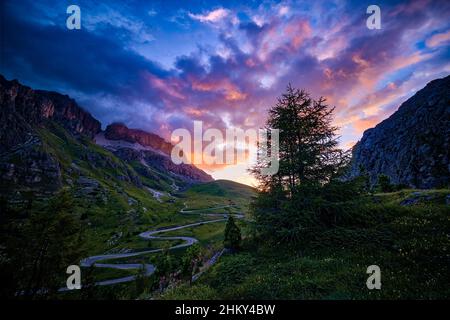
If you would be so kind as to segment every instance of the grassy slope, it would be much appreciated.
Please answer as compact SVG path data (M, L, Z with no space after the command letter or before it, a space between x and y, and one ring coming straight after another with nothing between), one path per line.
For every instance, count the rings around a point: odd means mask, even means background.
M406 199L417 198L414 194L418 190L405 190L388 194L378 194L373 198L368 198L361 217L375 215L379 218L370 227L362 229L353 228L340 228L319 236L320 241L293 248L273 247L248 242L243 250L238 254L225 256L191 287L184 285L167 292L162 298L166 299L343 299L450 298L450 277L448 261L450 246L450 223L449 206L445 204L445 198L450 192L449 190L436 190L420 191L420 202L410 206L401 206L400 203ZM373 264L379 265L382 273L382 290L368 290L365 283L367 279L366 268Z
M196 185L187 190L184 194L185 201L188 208L193 209L200 209L215 206L228 205L232 204L237 205L240 209L246 211L249 200L255 193L254 189L246 185L227 180L217 180L207 183Z
M196 214L180 214L179 211L187 204L189 208L204 208L216 205L248 203L250 197L253 193L251 188L229 181L216 181L202 185L196 185L184 192L162 197L161 202L154 198L152 193L145 188L137 186L126 177L137 176L145 186L168 193L173 193L172 183L185 187L179 179L153 168L144 167L141 163L126 163L104 148L83 137L75 138L59 125L50 121L44 127L36 128L36 132L41 139L43 145L36 145L37 151L50 154L59 162L63 184L73 196L77 215L84 227L82 236L84 240L83 256L87 256L129 250L144 250L176 245L180 241L144 241L137 236L141 232L169 226L181 225L217 218ZM178 231L180 235L192 235L199 238L202 246L213 248L220 248L223 238L224 222ZM94 281L136 273L136 271L93 268ZM121 292L121 297L131 298L133 283L116 286ZM94 190L86 194L86 186L83 181L91 181ZM149 262L150 255L136 258L136 262ZM241 207L221 210L225 213L245 210ZM34 202L46 201L45 195ZM185 251L183 249L174 254L179 256ZM20 162L24 160L19 157L15 161ZM74 294L64 293L69 296Z
M123 248L123 244L132 241L138 233L171 219L178 211L182 207L181 203L158 202L145 188L139 188L130 182L124 181L118 177L131 173L138 175L131 166L119 159L110 152L86 139L76 140L63 129L54 124L50 129L40 129L39 134L44 142L44 149L56 157L62 165L63 182L74 181L74 186L70 187L76 198L76 205L88 228L86 234L88 246L87 253L97 253L118 248ZM90 196L78 195L76 181L81 176L90 178L99 182L100 186L99 191L95 194ZM121 236L117 243L107 243L107 240L120 234ZM77 170L71 170L75 164ZM96 161L89 160L92 158L96 159Z

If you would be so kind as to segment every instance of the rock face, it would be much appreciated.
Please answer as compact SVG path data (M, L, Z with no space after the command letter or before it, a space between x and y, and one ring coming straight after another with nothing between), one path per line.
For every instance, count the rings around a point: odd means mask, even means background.
M96 138L96 142L111 150L118 157L128 162L133 161L137 161L160 171L168 172L189 183L204 182L208 182L214 180L211 176L193 165L187 164L181 164L177 165L173 163L170 157L173 145L162 138L158 135L141 130L128 128L123 124L115 123L108 126L103 134L99 134Z
M187 164L174 164L169 156L149 150L138 150L125 147L112 150L115 155L128 162L133 161L138 161L148 168L154 168L161 172L167 172L176 177L188 183L208 182L214 180L211 176L195 166ZM146 176L146 173L141 171L140 174Z
M166 141L158 135L141 130L137 129L131 129L127 128L124 124L118 123L114 123L107 126L104 134L106 139L113 140L121 140L126 141L132 143L139 143L140 145L150 147L156 150L158 150L170 156L172 149L172 144Z
M416 188L425 188L446 187L450 186L450 75L442 79L433 80L425 87L401 105L395 113L375 127L365 131L362 138L353 148L353 157L350 174L351 177L359 175L361 166L368 172L372 184L376 183L379 174L384 174L390 177L392 183L406 185Z
M0 159L0 191L2 195L10 194L15 199L17 191L28 193L38 194L45 196L50 195L62 186L61 171L59 162L50 154L43 151L42 143L38 137L30 135L28 140L24 143L15 147L11 152L1 154Z
M46 121L51 120L57 123L73 134L84 134L90 137L95 136L101 129L100 122L94 118L87 112L77 105L75 101L67 96L54 92L35 90L21 84L16 80L8 81L0 74L0 153L6 151L12 147L24 142L29 138L28 134L32 132L34 127L40 127L45 126Z
M50 123L57 124L75 136L82 134L92 137L101 130L100 123L87 112L77 105L75 101L66 96L53 92L34 90L21 84L15 80L9 81L0 75L0 189L2 194L30 193L34 194L47 195L51 194L62 186L61 169L60 163L52 154L47 152L36 129L44 128Z

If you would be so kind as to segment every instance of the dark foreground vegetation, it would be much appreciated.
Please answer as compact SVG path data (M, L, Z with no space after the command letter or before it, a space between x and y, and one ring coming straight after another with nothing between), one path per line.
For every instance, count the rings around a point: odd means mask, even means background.
M186 285L167 292L163 297L167 299L441 299L450 298L449 241L450 225L448 199L449 190L404 190L392 193L380 193L334 202L316 198L317 214L313 220L323 222L309 228L303 226L305 221L299 218L294 221L281 222L273 229L282 230L271 237L265 232L257 233L245 239L242 250L238 253L222 256L219 262L192 287ZM381 290L367 290L366 281L369 275L366 271L369 265L378 265L381 269ZM286 234L293 235L292 229L298 229L295 242L285 241Z

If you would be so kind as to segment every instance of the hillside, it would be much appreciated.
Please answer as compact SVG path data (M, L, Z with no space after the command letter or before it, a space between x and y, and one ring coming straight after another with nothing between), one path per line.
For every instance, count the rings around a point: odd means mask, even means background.
M254 195L250 211L250 219L242 246L237 250L226 254L192 286L186 284L170 289L157 297L164 299L346 299L448 299L450 295L449 249L450 245L450 191L447 187L449 182L449 91L450 77L433 81L402 105L396 113L372 129L366 131L363 138L353 149L351 178L335 177L331 173L328 180L321 180L329 168L327 163L316 162L317 154L333 158L326 145L317 151L316 132L328 132L327 137L334 136L333 128L328 125L328 113L321 110L303 108L312 102L303 92L288 88L287 92L269 112L269 121L285 132L280 134L280 169L278 175L266 177L261 181L270 187ZM381 288L370 287L370 266L379 267ZM200 188L207 195L223 194L220 188ZM344 172L348 167L344 160L342 168L335 164L334 170ZM302 124L315 117L315 126L308 127ZM391 178L392 185L388 178L378 179L381 173ZM305 166L312 171L304 175ZM304 144L309 139L314 142Z
M250 199L255 196L256 190L249 186L232 181L226 180L217 180L215 181L209 182L202 184L198 184L191 187L184 193L184 196L189 199L185 203L191 208L195 208L200 209L206 207L234 204L241 206L243 209L247 208Z
M28 288L38 295L43 285L57 298L120 299L310 299L417 299L446 298L450 296L448 263L450 190L420 190L404 189L389 193L380 193L379 186L369 189L364 177L354 172L351 180L333 179L323 184L298 184L292 194L280 187L272 193L259 193L251 187L227 180L212 181L212 177L192 165L173 165L169 156L171 144L157 135L116 123L102 131L100 123L68 97L57 93L34 90L0 77L1 128L0 177L1 239L0 253L3 287L0 294L10 296ZM81 264L88 290L61 292L57 291L64 283L68 264ZM242 245L235 251L224 250L225 227L230 216L234 217L242 236ZM383 291L368 291L365 285L367 265L380 265L383 273ZM354 161L370 164L376 151L359 152L373 132L390 126L383 124L366 134L355 150ZM34 279L34 261L40 261L42 279ZM425 177L423 181L449 181L444 174L431 179ZM442 99L438 96L431 105L442 107ZM368 165L373 180L378 171ZM41 247L49 248L41 261ZM443 129L436 120L433 128ZM388 141L383 137L382 150ZM406 147L404 152L415 153Z

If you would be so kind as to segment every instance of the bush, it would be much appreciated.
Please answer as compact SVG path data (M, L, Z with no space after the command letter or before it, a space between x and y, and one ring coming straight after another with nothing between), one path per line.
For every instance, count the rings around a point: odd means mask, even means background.
M361 219L355 218L354 214L359 215L358 210L353 209L357 203L364 201L365 195L364 185L358 180L345 182L334 181L323 186L311 184L299 186L290 198L281 192L265 192L258 195L252 205L252 211L254 218L254 233L269 241L287 243L297 243L315 233L340 225L360 223Z
M382 174L381 173L378 177L378 181L377 185L378 189L382 192L390 192L394 191L395 187L391 184L389 176Z

